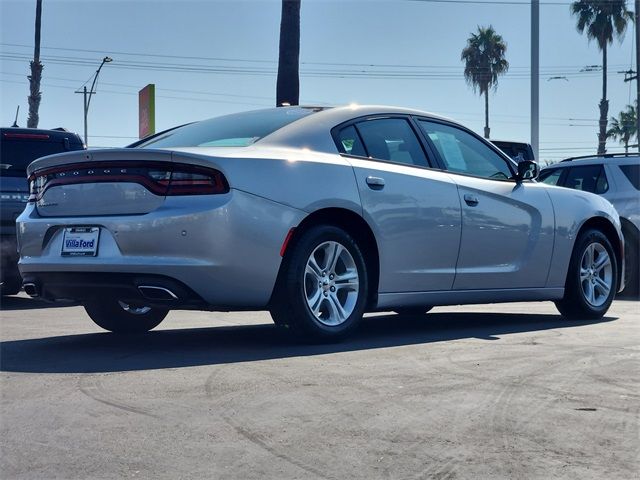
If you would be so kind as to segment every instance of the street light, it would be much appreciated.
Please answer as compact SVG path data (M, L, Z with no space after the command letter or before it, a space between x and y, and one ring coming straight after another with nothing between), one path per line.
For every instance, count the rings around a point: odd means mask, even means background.
M88 147L88 122L87 124L89 105L90 107L91 96L96 93L94 90L95 85L100 72L105 63L109 63L113 61L112 57L105 56L102 61L95 73L89 92L85 84L82 91L77 91L74 93L83 93L84 103L84 142L86 147Z

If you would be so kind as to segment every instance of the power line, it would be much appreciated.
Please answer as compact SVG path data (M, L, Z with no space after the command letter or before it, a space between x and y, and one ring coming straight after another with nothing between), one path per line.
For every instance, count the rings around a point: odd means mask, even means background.
M130 56L165 58L186 60L214 61L248 63L259 63L264 64L277 65L277 61L234 58L157 54L141 52L84 49L74 48L52 47L42 47L43 50L54 50ZM375 68L447 69L455 69L457 72L461 66L455 65L393 64L361 63L335 62L316 62L300 61L301 65L333 66ZM550 70L546 73L551 74L559 69L579 69L584 67L584 65L549 65L541 67L541 69ZM69 57L52 56L50 58L57 58L76 59L86 61L91 63L95 63L95 58ZM517 66L511 65L509 70L523 70L521 73L529 75L529 66ZM33 47L26 44L4 43L0 43L0 45L18 47L32 49ZM627 64L620 64L618 65L609 65L613 68L624 68ZM5 54L9 53L15 55L26 55L19 52L1 52Z
M486 1L478 0L404 0L409 1L423 3L459 4L488 5L505 5L526 6L530 6L532 2L522 2L506 0L490 0ZM557 6L569 6L574 2L540 2L540 5ZM599 3L607 4L607 0L602 0Z
M156 91L162 91L182 93L188 93L205 95L216 96L234 97L237 98L268 100L273 100L273 97L235 94L219 92L213 92L193 90L181 89L156 88ZM124 84L120 83L104 82L99 82L103 85L128 88L133 88L137 90L141 89L140 85ZM54 77L48 76L45 78L52 80L56 80L68 82L72 82L76 84L82 80L60 77ZM26 78L26 74L10 72L0 72L0 75L6 75L22 77Z
M207 66L207 65L120 61L109 68L136 70L229 75L268 76L275 76L276 69L263 69L236 67ZM421 71L407 72L403 71L367 70L352 71L344 70L303 70L299 73L305 77L328 78L347 78L420 80L424 79L441 80L462 80L465 76L460 72L437 72ZM52 64L71 66L93 66L95 63L94 59L48 56L50 57L42 57L45 62ZM11 53L2 53L0 57L7 61L20 62L29 61L30 57L26 55ZM579 72L562 72L567 76L573 78L596 77L599 73ZM526 72L518 73L507 73L504 78L511 79L530 79ZM616 74L610 71L610 75Z
M215 103L255 106L273 106L273 103L265 104L267 103L248 102L234 101L230 100L228 101L216 99L199 98L162 95L156 95L156 98L160 98L180 100ZM119 95L138 96L138 93L101 89L99 93L106 93ZM57 88L69 90L72 90L68 85L56 85L48 83L44 83L41 85L51 88ZM0 82L5 83L23 84L23 82L0 79Z
M213 103L218 103L257 106L272 106L272 104L229 101L214 99L208 99L189 97L165 95L158 95L155 97L166 99L190 101ZM587 127L591 128L596 127L598 123L590 124L552 123L544 123L543 127ZM106 94L122 95L133 96L137 96L137 93L101 89L99 93ZM492 123L505 124L528 124L528 122L520 121L494 119ZM56 85L48 83L44 83L41 85L51 88L57 88L70 90L70 86L60 85ZM23 84L23 82L0 79L0 82L4 83ZM450 115L452 112L438 112ZM452 114L455 116L461 117L463 115ZM474 116L474 119L478 119L480 116Z

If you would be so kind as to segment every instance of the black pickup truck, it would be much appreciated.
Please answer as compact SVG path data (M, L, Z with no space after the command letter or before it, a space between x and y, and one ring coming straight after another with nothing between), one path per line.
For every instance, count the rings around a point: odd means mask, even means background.
M16 240L15 221L26 205L29 194L29 189L26 174L26 168L34 160L40 157L68 151L84 149L84 144L78 135L62 129L47 130L11 127L13 128L0 128L0 270L0 294L5 295L13 295L20 291L22 283L17 266L18 258Z

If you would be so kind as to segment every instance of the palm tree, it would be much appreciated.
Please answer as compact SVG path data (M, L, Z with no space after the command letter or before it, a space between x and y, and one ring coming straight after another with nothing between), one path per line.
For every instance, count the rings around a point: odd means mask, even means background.
M294 105L299 105L299 61L300 39L300 14L301 0L282 0L282 7L280 33L279 56L276 92L276 106L281 106L285 104Z
M625 154L628 154L629 144L630 140L635 136L637 136L636 123L636 119L637 111L635 107L631 105L628 105L626 110L620 111L618 118L612 117L611 120L611 126L607 133L607 137L615 139L624 145L625 150Z
M613 43L614 35L621 41L628 23L633 20L632 14L626 7L626 0L578 0L571 4L571 13L577 17L577 30L581 33L586 33L589 40L596 40L599 48L602 52L602 67L603 79L602 98L599 104L600 116L599 122L598 145L597 154L604 154L606 150L607 128L607 120L609 104L607 98L607 46Z
M39 116L38 112L41 99L40 85L43 66L40 61L40 48L41 26L42 0L37 0L36 7L35 34L34 59L30 62L31 74L28 78L30 83L30 94L28 98L29 110L27 125L28 128L37 128L39 121Z
M471 34L467 41L467 46L462 50L461 60L465 62L464 76L468 84L481 95L485 95L485 118L484 137L488 139L490 135L489 120L489 106L488 93L491 88L497 89L498 77L508 71L509 64L505 57L507 46L502 37L495 32L492 26L488 27L478 27L478 32Z

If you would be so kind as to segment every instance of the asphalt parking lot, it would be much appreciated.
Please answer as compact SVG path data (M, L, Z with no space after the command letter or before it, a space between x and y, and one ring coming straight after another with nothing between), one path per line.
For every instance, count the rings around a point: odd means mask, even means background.
M437 308L422 318L405 318L392 314L370 316L352 340L336 345L292 345L273 328L266 313L231 313L173 312L157 330L146 335L122 337L100 332L78 306L48 307L24 296L2 299L0 330L1 410L1 477L5 479L103 478L322 479L373 478L407 479L502 478L638 478L640 463L640 301L617 299L603 321L567 322L560 317L551 303L539 303Z

